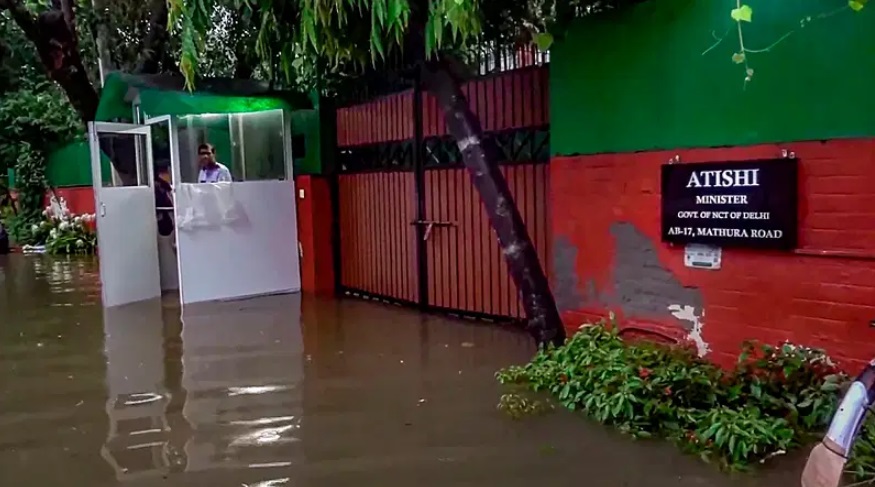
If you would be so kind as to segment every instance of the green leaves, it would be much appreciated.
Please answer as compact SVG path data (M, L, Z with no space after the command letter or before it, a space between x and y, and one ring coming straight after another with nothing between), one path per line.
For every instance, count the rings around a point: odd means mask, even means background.
M862 483L857 485L870 484L875 477L875 415L870 414L862 425L860 434L856 442L849 458L848 467L848 472L853 474L856 480Z
M553 409L553 405L535 398L529 398L517 393L506 394L501 397L498 405L498 409L504 412L514 419L518 419L543 414Z
M28 80L17 90L4 93L0 98L0 144L0 159L4 160L0 166L16 168L16 186L19 194L18 199L20 211L10 231L17 242L24 244L32 243L29 228L41 219L42 206L46 188L45 168L47 152L59 144L71 141L84 131L78 115L59 88L53 83L46 81L34 83Z
M542 32L534 35L534 41L536 45L540 50L545 51L549 49L552 45L554 41L554 37L548 32Z
M280 61L288 77L296 75L296 66L320 66L323 72L330 72L353 66L361 68L368 60L375 65L403 47L410 28L411 5L409 0L232 0L251 14L255 11L259 17L256 53L262 65L270 69ZM481 0L430 0L425 35L427 55L435 54L438 50L463 48L481 35ZM190 86L205 57L204 37L213 26L206 14L213 11L224 0L168 0L170 8L170 23L177 27L180 44L180 67ZM301 56L305 61L294 61Z
M731 11L731 17L733 21L740 22L752 22L752 17L753 11L751 7L747 5L741 5L740 7L736 8Z
M462 47L479 36L481 32L480 13L474 0L433 0L430 5L429 16L425 29L426 55L433 55L437 51L446 47ZM447 46L445 42L445 34L448 30L452 34L452 46Z
M848 4L851 9L858 12L862 10L866 5L868 2L868 0L849 0Z
M786 343L776 347L745 343L735 371L725 371L700 359L689 349L637 342L629 344L620 339L615 325L603 322L583 327L562 346L543 349L526 365L509 367L495 374L501 383L527 387L533 391L549 391L561 405L571 410L581 410L594 419L635 437L658 436L676 441L682 449L732 469L742 469L800 445L811 434L825 428L837 407L840 384L847 380L823 352Z
M747 465L768 454L786 451L791 446L794 435L792 428L783 418L764 417L756 407L746 407L739 409L720 407L700 417L696 430L687 436L687 440L694 449L710 456L721 458L730 466L738 467Z
M378 54L381 58L385 56L385 49L384 49L381 37L381 33L386 21L386 8L384 0L373 0L373 3L371 13L372 18L371 29L371 38L370 36L372 60L376 60Z

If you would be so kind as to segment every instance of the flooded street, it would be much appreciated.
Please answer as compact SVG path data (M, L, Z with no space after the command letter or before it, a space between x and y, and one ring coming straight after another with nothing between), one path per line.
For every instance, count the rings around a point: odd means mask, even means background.
M534 350L528 336L493 326L472 324L361 301L282 296L189 308L181 320L175 298L106 311L102 310L96 262L15 255L0 258L0 486L262 486L528 486L536 483L553 486L743 486L799 486L800 462L790 460L755 476L727 476L661 442L632 441L564 411L514 422L495 409L501 390L492 377L498 367L525 361Z

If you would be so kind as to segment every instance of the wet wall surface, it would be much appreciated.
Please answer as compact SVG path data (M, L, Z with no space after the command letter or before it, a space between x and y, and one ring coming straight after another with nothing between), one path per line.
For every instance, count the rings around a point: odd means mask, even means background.
M555 486L798 486L799 462L787 460L756 475L728 476L662 442L633 441L565 411L515 422L495 409L502 391L492 377L497 368L525 361L535 350L527 335L497 327L423 315L407 309L360 301L281 296L187 308L183 317L175 297L106 311L100 304L99 278L95 261L14 255L0 258L0 486L326 486Z

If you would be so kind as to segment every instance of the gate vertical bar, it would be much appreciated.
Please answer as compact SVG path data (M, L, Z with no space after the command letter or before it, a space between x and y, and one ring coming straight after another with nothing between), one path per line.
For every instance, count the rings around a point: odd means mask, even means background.
M343 270L341 251L340 187L339 181L340 173L338 159L340 148L338 142L337 113L338 107L333 98L319 95L318 100L320 108L318 112L319 122L319 151L322 163L321 168L322 174L328 178L331 203L331 237L335 295L340 297L342 288L342 276Z
M417 68L414 79L413 98L412 108L413 112L413 165L415 185L416 209L416 256L417 260L419 304L421 308L427 308L430 304L428 300L428 276L427 243L425 239L427 235L427 226L422 223L426 220L425 181L423 135L423 95L421 79L421 68Z

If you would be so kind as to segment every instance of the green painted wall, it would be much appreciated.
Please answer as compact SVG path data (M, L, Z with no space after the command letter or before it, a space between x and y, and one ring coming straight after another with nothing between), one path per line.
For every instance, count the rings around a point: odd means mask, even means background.
M320 112L316 110L297 110L291 113L291 128L293 140L292 150L294 161L294 169L295 175L310 174L320 174L322 170L321 158L320 129Z
M92 176L89 144L85 141L74 141L51 152L47 157L46 178L51 187L67 187L92 186ZM108 181L110 172L110 160L105 154L101 153L102 157L103 174ZM12 188L15 184L15 170L9 169L9 183Z
M735 0L651 0L632 8L579 22L551 49L551 149L556 155L583 154L691 147L705 147L875 135L875 5L855 13L846 8L799 29L801 18L835 11L848 3L843 0L748 0L754 11L752 24L745 24L744 36L747 49L763 49L791 31L796 31L768 52L748 57L755 74L745 89L743 68L730 60L738 48L738 39L730 16ZM704 52L726 33L726 39L708 53Z
M46 178L53 187L86 186L92 186L92 173L90 159L90 149L87 141L77 141L62 147L50 153L47 159ZM109 158L104 158L104 174L109 175Z

